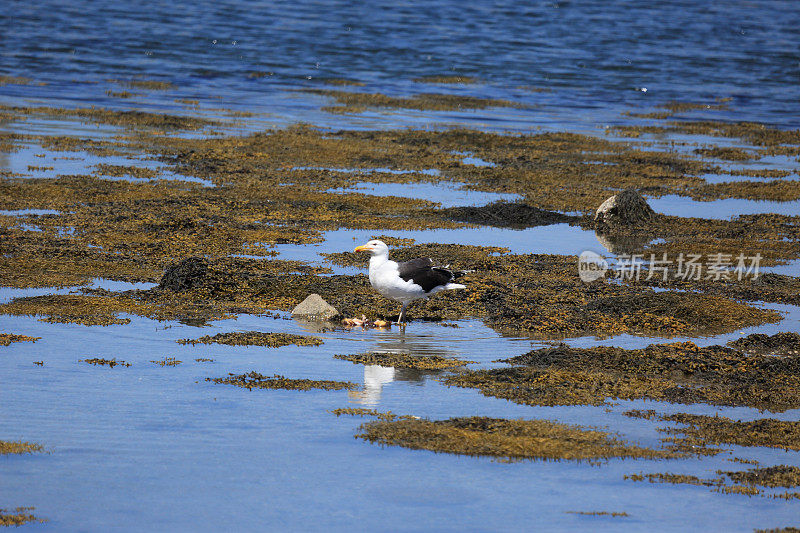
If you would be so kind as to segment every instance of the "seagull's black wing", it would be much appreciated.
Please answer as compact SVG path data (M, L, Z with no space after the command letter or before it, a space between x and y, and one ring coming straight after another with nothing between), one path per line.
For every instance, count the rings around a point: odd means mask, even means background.
M398 263L398 272L401 278L405 281L411 281L421 287L427 293L439 286L443 286L453 280L454 274L450 271L444 268L438 267L433 267L433 261L429 258L418 258L406 262Z

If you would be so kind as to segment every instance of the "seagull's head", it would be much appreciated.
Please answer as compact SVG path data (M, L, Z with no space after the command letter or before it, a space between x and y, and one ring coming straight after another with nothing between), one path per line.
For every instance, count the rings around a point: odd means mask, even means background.
M371 240L365 244L355 248L354 252L369 252L373 256L377 256L384 255L388 257L388 247L383 241L379 240Z

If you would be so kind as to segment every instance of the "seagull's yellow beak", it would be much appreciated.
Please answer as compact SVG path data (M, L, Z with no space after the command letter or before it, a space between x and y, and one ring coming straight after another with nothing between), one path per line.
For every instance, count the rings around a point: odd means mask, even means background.
M354 249L354 252L367 252L371 250L371 248L367 245L360 245Z

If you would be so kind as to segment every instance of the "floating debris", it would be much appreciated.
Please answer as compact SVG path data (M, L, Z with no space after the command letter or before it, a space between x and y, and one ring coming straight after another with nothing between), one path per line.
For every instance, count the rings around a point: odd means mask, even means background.
M238 375L230 373L228 377L218 378L206 378L206 381L211 381L218 384L227 384L232 385L250 390L255 389L269 389L306 390L316 389L331 390L339 390L343 389L354 390L359 386L355 383L349 382L327 380L293 379L287 378L281 375L266 376L253 371L249 373Z

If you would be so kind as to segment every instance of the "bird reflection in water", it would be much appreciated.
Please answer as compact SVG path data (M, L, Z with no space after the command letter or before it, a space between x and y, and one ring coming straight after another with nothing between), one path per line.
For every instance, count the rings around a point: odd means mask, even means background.
M442 370L424 370L408 368L399 368L376 365L364 365L364 386L362 391L348 391L350 401L372 407L379 404L384 386L395 381L403 381L422 386L428 376L439 374ZM402 330L379 332L376 345L372 348L372 352L413 356L430 356L435 355L452 358L458 357L458 352L443 349L434 335L423 335L408 333Z

